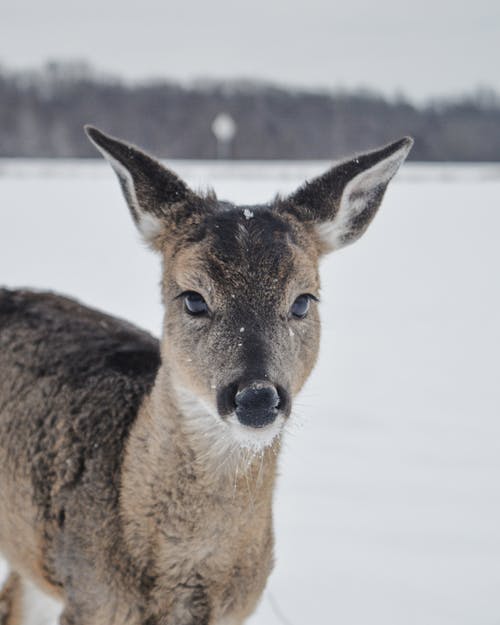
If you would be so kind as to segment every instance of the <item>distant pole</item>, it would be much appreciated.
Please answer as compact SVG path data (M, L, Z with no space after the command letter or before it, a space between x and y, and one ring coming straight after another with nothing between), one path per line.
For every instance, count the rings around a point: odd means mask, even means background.
M211 129L217 141L217 159L226 159L230 157L232 153L232 147L233 139L236 133L237 129L236 123L232 117L227 113L221 112L214 119L211 126Z

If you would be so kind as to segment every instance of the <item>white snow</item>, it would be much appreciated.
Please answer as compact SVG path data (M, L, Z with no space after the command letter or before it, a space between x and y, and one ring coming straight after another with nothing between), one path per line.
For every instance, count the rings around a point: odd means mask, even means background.
M500 623L500 279L500 166L405 165L390 187L380 213L362 240L322 262L322 345L319 363L297 402L283 453L275 507L276 567L257 613L249 621L250 625L305 624L376 625L475 625ZM71 294L90 304L130 319L158 334L161 322L158 259L141 244L112 172L105 163L33 162L0 161L0 284L51 289ZM271 199L276 192L289 193L306 178L321 172L326 163L216 164L177 162L173 167L196 188L212 184L220 196L246 205Z
M249 220L253 218L254 216L254 212L247 208L246 207L243 211L244 216L246 220Z

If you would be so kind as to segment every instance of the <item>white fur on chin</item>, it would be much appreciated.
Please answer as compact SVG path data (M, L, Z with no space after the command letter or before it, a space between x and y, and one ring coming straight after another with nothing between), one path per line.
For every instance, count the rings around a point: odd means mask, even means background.
M226 421L231 433L231 435L240 447L256 452L259 452L272 444L282 431L285 419L280 413L275 420L267 426L258 428L246 426L240 423L236 416L233 412Z

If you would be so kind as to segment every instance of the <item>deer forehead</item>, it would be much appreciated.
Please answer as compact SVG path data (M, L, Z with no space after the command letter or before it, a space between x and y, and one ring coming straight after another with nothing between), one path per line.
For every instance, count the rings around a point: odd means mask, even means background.
M177 245L173 260L164 264L172 267L171 276L176 285L186 290L197 289L213 297L228 297L237 293L246 297L257 294L262 300L274 294L279 298L289 291L318 289L317 262L316 249L306 229L292 219L283 218L267 207L233 207L217 214L208 216L204 223L200 225L198 233L193 233Z

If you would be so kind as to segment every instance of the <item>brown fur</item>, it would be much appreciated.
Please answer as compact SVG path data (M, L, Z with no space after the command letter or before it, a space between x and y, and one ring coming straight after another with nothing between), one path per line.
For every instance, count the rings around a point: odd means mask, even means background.
M22 621L22 597L21 580L19 575L15 573L11 573L7 579L0 593L0 625L21 625Z
M349 241L366 228L393 173L386 168L408 148L400 142L341 168L339 184L329 193L330 178L322 178L286 200L258 207L236 207L210 196L200 199L178 178L144 153L94 130L88 130L93 140L111 161L118 174L134 218L152 247L161 253L163 265L162 291L165 310L161 343L130 324L50 293L0 290L0 548L15 572L3 593L4 625L19 625L18 574L27 577L64 604L61 625L239 625L255 609L273 564L272 502L281 429L290 416L291 402L315 365L319 342L319 316L315 300L304 319L291 314L295 299L303 294L319 295L318 260L326 245L317 226L340 215L345 226L336 239ZM279 418L266 429L240 424L226 394L255 383L279 389ZM195 291L203 297L211 314L192 316L186 312L184 292ZM372 177L350 190L345 202L340 189L368 169ZM318 196L325 214L312 214ZM346 219L351 201L357 213Z

